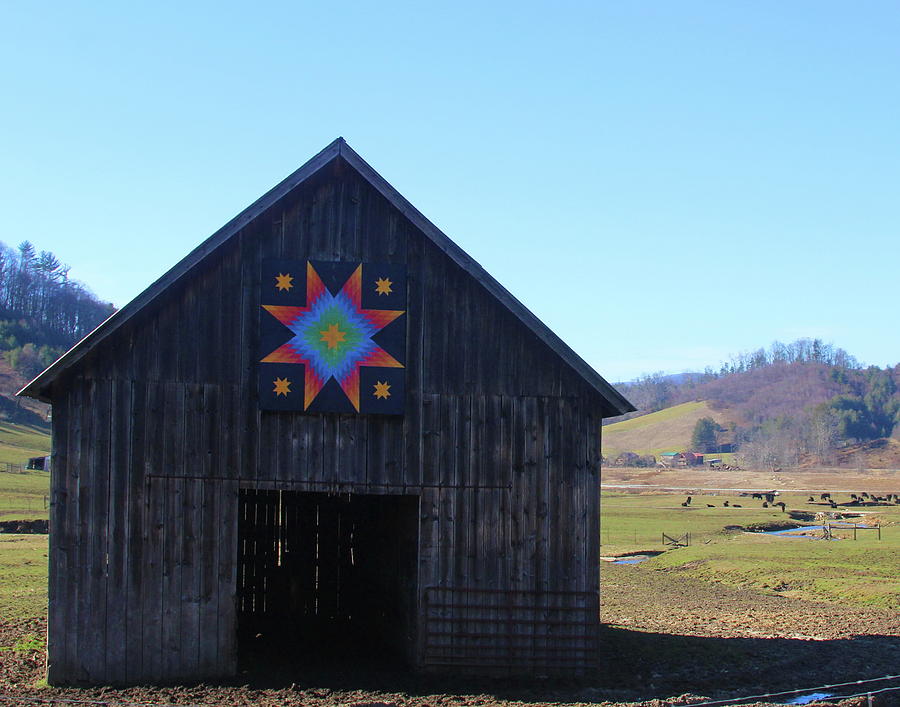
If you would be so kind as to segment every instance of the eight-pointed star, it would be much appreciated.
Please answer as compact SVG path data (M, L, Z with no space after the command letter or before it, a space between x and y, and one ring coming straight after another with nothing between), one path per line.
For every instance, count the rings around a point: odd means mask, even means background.
M335 296L329 291L311 263L307 263L307 287L306 306L262 305L265 309L289 329L293 335L291 339L263 358L262 362L285 363L303 363L305 370L304 393L304 410L308 408L330 378L334 377L357 412L360 408L360 366L403 368L402 364L377 344L371 337L405 312L400 310L377 310L363 309L361 305L362 279L362 265L358 266Z

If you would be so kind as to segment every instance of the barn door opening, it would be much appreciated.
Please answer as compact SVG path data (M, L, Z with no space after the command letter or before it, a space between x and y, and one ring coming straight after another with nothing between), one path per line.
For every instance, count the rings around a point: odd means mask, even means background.
M245 670L276 661L282 669L348 661L384 667L399 667L413 663L415 642L417 578L418 496L332 494L269 490L242 490L240 494L238 597L239 659Z

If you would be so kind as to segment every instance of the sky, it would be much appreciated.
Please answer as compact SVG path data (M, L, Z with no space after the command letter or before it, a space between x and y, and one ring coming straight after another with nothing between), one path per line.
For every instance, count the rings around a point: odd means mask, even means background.
M386 179L610 381L630 380L644 373L701 370L740 352L802 337L819 338L844 348L866 364L884 366L900 362L900 5L895 2L553 2L353 3L0 2L0 207L0 241L13 246L26 239L56 255L101 298L122 307L214 231L340 135Z

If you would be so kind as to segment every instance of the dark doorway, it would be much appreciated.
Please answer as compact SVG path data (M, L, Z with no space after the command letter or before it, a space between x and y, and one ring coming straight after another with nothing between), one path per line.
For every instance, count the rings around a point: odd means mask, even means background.
M238 589L239 660L244 669L253 669L257 664L304 667L348 661L373 667L399 667L413 663L415 645L418 521L418 496L332 494L269 490L244 490L240 491Z

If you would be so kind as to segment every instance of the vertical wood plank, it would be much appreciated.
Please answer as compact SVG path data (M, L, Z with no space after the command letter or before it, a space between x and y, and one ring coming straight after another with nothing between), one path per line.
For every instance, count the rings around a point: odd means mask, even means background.
M134 382L131 387L131 455L128 466L126 522L127 532L126 541L126 682L137 682L143 678L142 594L143 548L143 514L145 485L144 470L144 459L146 436L147 404L146 384Z
M97 657L93 641L95 626L93 621L91 598L92 583L91 570L95 558L94 517L92 513L93 485L95 478L95 449L92 438L95 433L92 422L92 413L94 409L96 396L96 383L92 380L86 380L84 388L84 404L79 413L82 417L81 464L78 487L78 503L79 509L77 579L78 585L75 628L76 642L77 679L86 682L103 679L102 675L97 675L96 664Z
M219 520L216 525L218 533L216 545L218 571L216 596L218 617L217 630L218 629L216 662L218 674L224 676L233 674L237 668L237 565L238 543L238 482L227 481L215 486L219 495Z
M142 659L139 674L142 679L161 679L167 676L163 669L163 611L162 600L163 546L166 536L177 532L178 520L165 518L165 496L170 487L159 476L171 473L183 473L184 450L182 445L184 412L182 384L171 382L152 382L147 388L145 427L141 460L142 490L140 507L135 509L135 519L141 550L135 560L141 562L140 575L141 585L137 592L141 602L136 612L142 616L142 624L138 635ZM171 471L165 466L172 457L182 464L179 468ZM168 449L172 443L180 444L176 452L172 452ZM168 429L167 421L174 424L174 429ZM162 527L174 522L174 527Z
M127 680L126 618L127 585L126 581L127 531L126 517L131 435L131 384L117 379L112 384L113 407L111 415L111 452L108 533L108 552L109 564L106 612L107 616L106 636L107 654L107 682L118 683Z
M181 568L183 552L182 535L183 531L184 505L183 499L186 482L183 478L173 478L164 484L165 512L165 536L163 548L162 597L162 670L167 679L174 679L181 674L183 648L181 610L183 599L181 584L182 580Z
M219 587L218 580L219 574L217 546L222 539L218 531L222 519L219 504L220 494L216 488L222 483L218 481L198 481L200 500L200 535L199 542L200 554L198 563L199 581L198 668L199 676L208 678L218 674L219 610L218 591Z
M79 500L78 484L81 466L83 387L80 379L75 379L70 385L65 401L64 417L68 430L67 436L59 438L60 447L65 441L66 449L65 465L60 467L53 465L51 475L58 474L60 487L60 506L53 509L51 522L55 526L50 532L58 534L56 561L51 590L55 600L50 606L49 628L55 651L49 655L48 670L48 679L52 684L72 682L77 679L77 633L73 629L77 622L78 567L80 543ZM54 426L58 423L54 416ZM54 434L54 444L58 440Z
M199 657L200 609L200 546L199 537L201 530L200 526L201 480L185 480L182 509L181 544L181 559L179 570L181 577L180 616L182 649L178 669L179 677L200 675L198 662Z
M405 452L403 458L403 477L405 485L420 486L422 477L422 445L423 437L422 420L425 319L424 285L423 278L425 267L423 260L423 241L417 238L407 245L408 256L407 269L407 290L408 304L407 327L406 393L406 403L404 420Z

